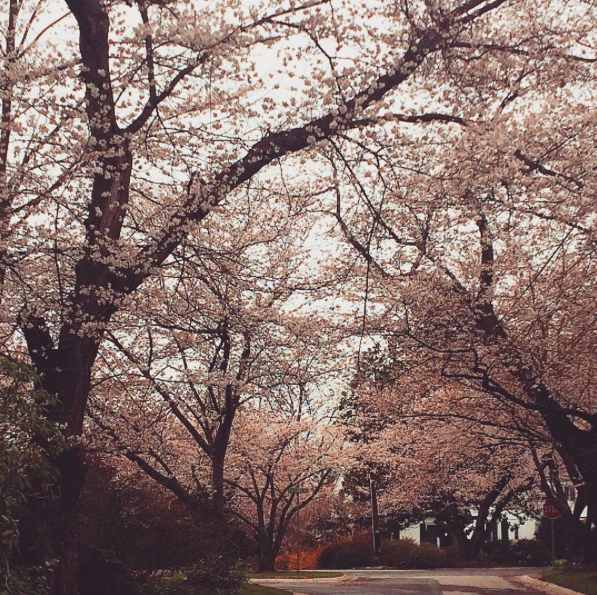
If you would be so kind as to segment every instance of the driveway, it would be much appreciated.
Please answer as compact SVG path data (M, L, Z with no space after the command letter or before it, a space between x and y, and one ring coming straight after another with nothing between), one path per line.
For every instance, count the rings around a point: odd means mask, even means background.
M451 569L426 571L386 570L349 570L341 571L349 576L349 580L337 583L306 583L300 580L283 580L272 583L268 581L268 585L307 595L537 595L537 591L525 587L513 580L516 576L541 574L542 568L499 568L497 569Z

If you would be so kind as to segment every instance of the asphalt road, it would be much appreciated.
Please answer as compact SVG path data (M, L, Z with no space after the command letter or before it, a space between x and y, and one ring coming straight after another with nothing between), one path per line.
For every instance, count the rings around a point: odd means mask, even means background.
M458 569L423 571L377 570L350 570L342 571L351 578L347 581L336 583L307 583L303 580L284 580L273 583L268 582L268 586L278 587L297 593L308 595L516 595L537 595L538 592L517 583L513 578L517 576L541 574L542 568L502 568L500 569Z

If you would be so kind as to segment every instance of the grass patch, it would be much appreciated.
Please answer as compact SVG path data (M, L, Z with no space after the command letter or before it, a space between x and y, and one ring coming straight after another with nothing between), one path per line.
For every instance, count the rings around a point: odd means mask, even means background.
M277 571L273 572L266 572L251 574L249 578L260 579L304 579L327 578L334 578L342 576L342 572L324 571L302 571L297 575L296 571Z
M541 576L541 580L557 585L571 589L585 595L597 595L597 570L587 571L574 571L568 570L556 569L547 571Z
M185 578L183 574L178 573L172 576L160 578L151 585L143 593L143 595L176 595L179 591L179 587L183 586L185 582ZM241 595L292 595L290 591L249 583L248 583L242 587ZM190 595L205 595L199 588L192 591L187 588L183 593Z

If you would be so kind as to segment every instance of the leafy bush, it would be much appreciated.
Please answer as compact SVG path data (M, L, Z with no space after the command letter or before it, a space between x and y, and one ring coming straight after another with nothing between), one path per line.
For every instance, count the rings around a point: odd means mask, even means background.
M333 544L323 549L320 553L318 559L318 567L322 569L339 569L366 566L371 563L372 553L372 548L370 543L363 541L355 541L353 542L346 542Z
M424 543L420 545L409 539L383 542L381 561L383 565L403 569L420 569L444 567L448 566L447 552L431 544ZM367 541L356 541L332 544L322 549L317 560L317 566L321 569L337 569L358 567L370 565L372 558L372 545Z
M447 565L447 556L445 551L438 548L434 545L426 543L419 545L412 540L408 539L393 541L387 541L382 544L382 563L387 566L406 569L412 568L416 569L444 567Z
M248 570L246 562L222 553L215 553L206 556L186 572L187 578L186 584L193 589L199 590L203 595L234 595L239 593L248 580Z
M512 549L513 562L520 565L541 566L549 564L551 558L551 554L548 548L543 542L535 539L531 540L522 539L512 544Z
M501 540L497 541L491 541L484 544L482 548L482 557L489 562L501 564L510 564L514 563L514 556L510 542L505 542Z
M478 562L473 561L464 559L461 552L459 547L455 544L453 544L448 547L441 550L444 552L446 560L446 567L453 568L466 568L478 565Z
M32 567L14 566L8 569L10 572L4 573L5 568L0 568L0 595L49 595L48 578L48 570L52 567L49 562L47 567Z
M80 547L78 557L81 595L137 595L139 590L133 578L123 563L107 552L88 547Z
M515 542L511 542L495 541L486 543L483 547L482 553L485 560L489 562L508 565L531 566L541 566L549 564L551 557L550 550L542 541L534 539L532 540L523 539Z
M383 565L398 568L413 568L415 553L419 546L412 539L399 539L401 540L386 541L382 543L382 561Z
M319 568L318 563L319 557L323 551L328 545L324 544L314 549L301 552L300 565L300 570L313 570ZM291 551L276 557L276 570L296 570L296 564L297 560L296 551Z
M318 568L323 569L330 569L335 568L335 560L341 544L332 544L324 548L323 548L319 554L317 561Z
M413 568L419 568L423 569L445 567L447 558L445 551L432 544L424 543L419 545L417 550L415 551L414 564Z
M51 462L51 457L57 455L62 447L62 438L59 428L47 419L47 409L56 403L44 392L33 388L36 378L31 369L20 363L0 357L0 555L6 576L2 582L7 593L20 595L35 593L41 595L45 592L45 579L53 561L47 560L46 566L26 567L20 559L20 527L27 514L27 500L32 495L52 497L44 486L49 486L56 477L56 471Z
M205 557L201 562L184 571L164 576L158 579L151 580L144 588L143 594L150 595L239 595L248 582L248 570L245 562L223 555L215 554Z

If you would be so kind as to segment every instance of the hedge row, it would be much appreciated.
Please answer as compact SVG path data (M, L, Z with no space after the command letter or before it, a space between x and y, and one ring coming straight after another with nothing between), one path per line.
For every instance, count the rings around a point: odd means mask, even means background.
M443 567L447 566L447 551L428 543L423 543L419 545L409 539L404 539L400 540L384 542L382 550L382 565L387 566L404 569L425 569Z
M550 555L544 544L536 540L522 540L508 544L494 542L486 544L480 560L476 562L464 561L454 548L441 549L431 544L424 543L419 545L409 539L386 541L382 544L382 554L380 563L384 566L402 569L426 569L446 567L459 567L474 564L496 564L541 566L549 563ZM316 561L318 569L342 569L371 566L373 562L372 557L372 548L370 540L356 540L358 541L336 543L323 548L319 551Z
M448 565L446 552L433 545L424 543L420 545L411 540L388 541L383 543L381 565L399 568L434 568ZM371 545L369 541L358 541L333 544L323 549L320 553L318 559L318 567L322 569L337 569L369 566L372 562L372 556Z

